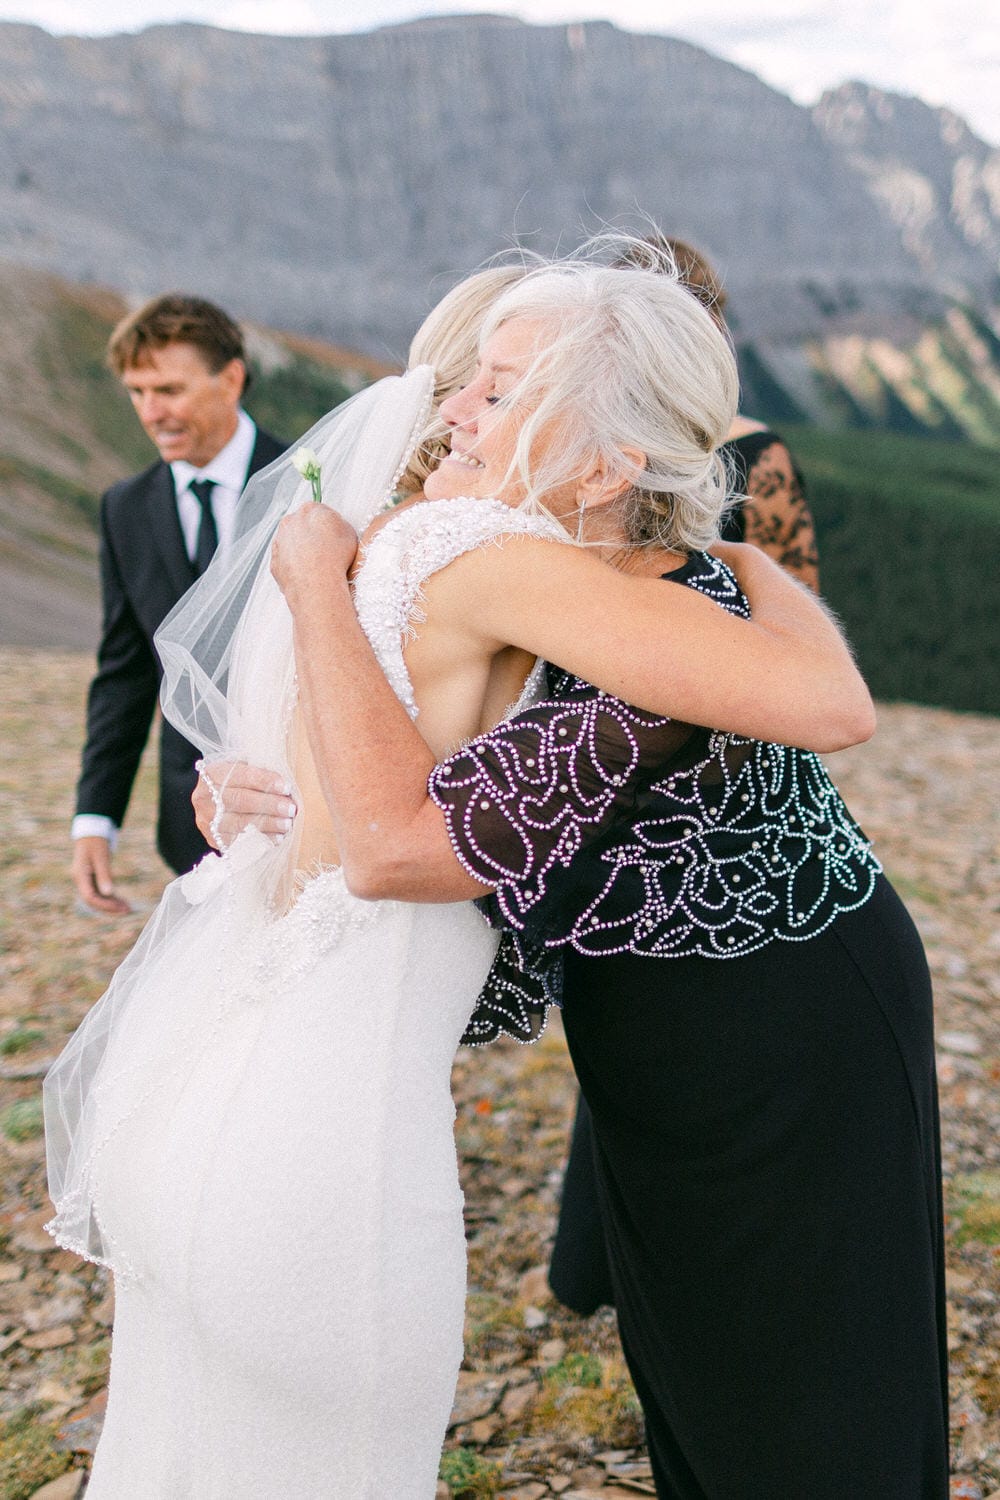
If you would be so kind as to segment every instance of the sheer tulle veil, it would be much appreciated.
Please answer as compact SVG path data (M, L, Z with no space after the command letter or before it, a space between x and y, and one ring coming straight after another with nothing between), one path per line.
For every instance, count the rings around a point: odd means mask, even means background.
M210 975L185 974L185 953L199 946L188 940L211 931L224 947L227 922L236 930L258 911L265 926L295 861L295 839L275 845L251 828L222 856L207 856L194 871L170 884L135 947L46 1077L44 1091L49 1187L57 1212L48 1227L59 1243L128 1277L132 1271L101 1222L95 1199L103 1146L141 1106L148 1094L176 1080L232 1003L232 986L214 987ZM311 489L286 454L251 479L239 505L236 537L228 554L220 555L164 621L155 639L164 670L161 698L164 715L209 759L244 759L291 776L289 737L296 699L291 616L269 569L270 547L280 519L311 500ZM433 391L433 370L423 365L403 376L380 380L328 414L301 439L321 464L323 497L360 532L389 499L428 421ZM128 1039L130 1018L140 1011L158 1017L161 1056L155 1084L130 1085ZM187 982L205 985L205 1005L196 1029L170 1026L170 1003L173 986Z
M284 752L284 722L272 709L288 696L289 686L275 666L279 657L286 674L290 667L290 618L267 566L274 532L281 518L310 500L311 492L288 456L284 455L250 481L239 503L237 532L231 552L218 566L214 564L165 619L155 638L164 673L161 701L165 715L209 759L269 750L260 764L278 764ZM332 506L360 533L392 494L428 419L434 378L430 366L421 366L402 377L391 377L369 387L323 418L301 441L320 459L324 502Z

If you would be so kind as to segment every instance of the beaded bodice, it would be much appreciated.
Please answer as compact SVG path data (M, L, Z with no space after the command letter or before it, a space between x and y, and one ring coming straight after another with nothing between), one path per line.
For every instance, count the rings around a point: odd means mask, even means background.
M495 499L459 498L420 502L396 513L364 548L362 565L354 584L354 598L359 620L393 689L413 719L419 713L404 657L405 644L424 618L422 586L431 575L462 554L480 546L501 541L504 536L529 534L565 541L565 532L549 519L510 508ZM515 709L536 698L545 676L541 663L529 679Z
M530 1040L546 1005L560 1000L562 950L567 944L596 957L626 951L650 957L691 956L735 959L777 939L802 940L815 936L837 916L869 899L880 866L815 754L695 727L642 712L564 672L550 669L548 698L478 739L435 769L429 790L445 815L456 854L471 875L496 887L482 905L505 936L465 1040L489 1041L502 1031ZM700 553L670 578L707 594L732 612L749 614L732 573L714 558Z

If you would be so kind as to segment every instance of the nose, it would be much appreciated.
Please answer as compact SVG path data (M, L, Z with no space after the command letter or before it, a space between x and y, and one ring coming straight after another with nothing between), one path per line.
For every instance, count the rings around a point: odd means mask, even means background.
M467 385L444 400L438 410L443 421L450 427L463 427L468 428L475 419L476 411L476 402L471 398L473 391L473 385Z
M493 376L489 368L480 368L469 382L442 403L440 409L441 418L451 427L462 427L465 431L473 432L484 413L490 409L487 398L493 386Z
M161 397L156 393L144 393L135 400L135 406L140 422L144 425L154 424L163 417L164 409L164 404Z

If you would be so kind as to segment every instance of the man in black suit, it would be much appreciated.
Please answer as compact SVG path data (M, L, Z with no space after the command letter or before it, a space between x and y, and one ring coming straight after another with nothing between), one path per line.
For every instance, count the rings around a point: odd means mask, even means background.
M128 391L142 426L160 453L159 460L143 473L112 486L102 498L100 518L100 562L103 599L103 625L96 672L88 697L87 728L73 829L73 879L81 899L94 910L117 913L129 910L112 885L112 855L156 706L161 670L151 638L162 621L207 565L216 546L225 549L232 539L237 501L248 477L277 458L285 446L258 429L239 404L249 378L242 333L226 312L199 298L170 294L156 299L119 324L109 340L108 360ZM163 858L178 874L190 868L208 849L195 824L191 803L197 751L165 721L161 729L158 847Z

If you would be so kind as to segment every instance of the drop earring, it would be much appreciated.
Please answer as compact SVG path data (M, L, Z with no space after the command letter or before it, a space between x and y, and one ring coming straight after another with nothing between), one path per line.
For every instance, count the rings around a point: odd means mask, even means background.
M582 543L585 518L587 506L581 503L578 512L578 521L576 535L576 539L577 543Z

